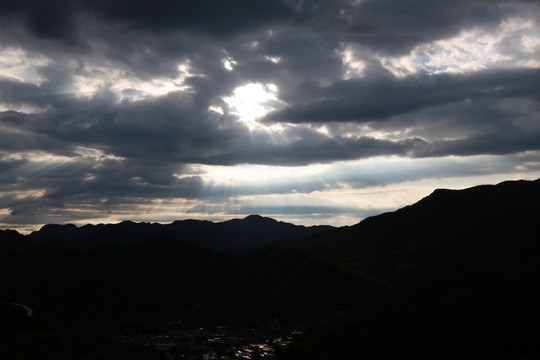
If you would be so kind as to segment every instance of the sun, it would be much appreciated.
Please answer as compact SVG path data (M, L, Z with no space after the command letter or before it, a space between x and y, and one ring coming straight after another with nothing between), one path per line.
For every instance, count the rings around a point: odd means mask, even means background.
M238 116L240 121L244 122L249 126L255 126L258 119L270 112L276 110L285 106L285 103L278 98L278 88L275 84L269 83L265 84L259 83L248 83L248 84L235 88L232 95L222 99L229 105L231 113Z

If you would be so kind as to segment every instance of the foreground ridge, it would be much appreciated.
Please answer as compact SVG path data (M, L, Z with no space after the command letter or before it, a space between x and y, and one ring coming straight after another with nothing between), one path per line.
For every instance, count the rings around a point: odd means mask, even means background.
M40 247L21 251L14 249L0 253L0 281L1 285L0 329L7 337L0 338L0 356L6 358L34 359L45 350L44 358L79 358L81 353L103 352L102 358L118 358L119 353L128 358L151 359L211 358L234 359L236 354L250 356L264 354L278 359L381 358L417 359L456 358L533 359L538 358L540 311L539 243L540 223L540 180L507 182L458 190L438 190L416 203L393 212L369 218L354 226L333 229L290 242L279 242L250 253L235 254L213 251L161 234L129 246L112 244L80 251L59 247ZM141 231L152 224L123 222L111 228ZM22 235L7 231L14 241L26 241ZM236 229L239 223L251 228L241 220L224 222ZM9 304L22 304L34 311L27 317L24 308ZM188 222L193 226L203 226L198 222ZM275 225L275 220L262 220Z

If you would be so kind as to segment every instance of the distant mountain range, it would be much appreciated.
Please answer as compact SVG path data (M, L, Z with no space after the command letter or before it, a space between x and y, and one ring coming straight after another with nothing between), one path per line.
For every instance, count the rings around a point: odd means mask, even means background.
M42 357L45 350L50 353L48 358L61 358L68 343L80 359L86 346L110 349L107 336L118 331L136 332L166 329L179 322L200 326L225 324L254 327L269 319L279 319L281 323L302 327L306 335L301 342L279 356L283 359L452 359L456 358L499 359L539 359L540 325L540 180L532 181L512 181L460 190L438 190L416 203L393 212L371 217L353 226L338 228L320 227L306 228L258 216L218 223L190 220L165 225L127 222L113 225L48 225L27 237L9 229L0 233L4 251L0 252L0 303L15 303L30 306L36 315L31 319L13 316L0 325L0 331L10 342L22 345L3 352L0 338L0 355L6 359L15 354L21 359ZM151 353L138 352L141 359L155 358ZM88 335L97 340L88 344Z
M236 252L260 249L266 246L287 246L296 241L300 245L334 256L343 257L374 255L410 249L420 245L457 236L499 237L509 232L529 231L531 226L536 225L540 210L540 180L533 181L509 181L494 185L483 185L461 190L437 189L430 195L414 204L395 211L367 218L356 225L337 228L325 225L305 227L257 215L221 222L214 222L198 220L181 220L168 224L125 221L117 224L101 224L78 227L72 224L61 225L51 224L43 226L40 230L24 236L13 230L0 230L0 251L21 250L47 246L79 250L87 250L107 244L133 245L161 234L197 246L217 251Z
M87 225L80 227L71 224L61 225L51 224L43 226L40 230L24 236L12 230L0 231L0 250L21 250L48 246L79 250L87 250L108 244L131 245L137 244L159 235L164 235L168 237L209 249L220 251L235 252L253 249L272 242L286 242L295 241L320 232L331 230L333 226L313 226L307 227L279 221L270 218L257 215L251 215L243 219L235 219L223 222L215 222L196 220L187 220L175 221L169 224L149 223L138 223L130 221L126 221L116 224L109 224Z

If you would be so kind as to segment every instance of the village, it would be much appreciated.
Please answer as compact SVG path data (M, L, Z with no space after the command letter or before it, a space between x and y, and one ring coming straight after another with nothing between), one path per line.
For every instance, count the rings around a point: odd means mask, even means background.
M294 343L299 343L302 333L296 330L290 332L286 335L279 335L271 323L258 328L235 328L223 325L211 328L184 329L180 328L161 332L157 332L122 334L110 337L112 341L119 342L133 346L149 347L163 353L165 359L170 360L188 359L193 360L210 360L219 359L223 360L246 359L276 359Z

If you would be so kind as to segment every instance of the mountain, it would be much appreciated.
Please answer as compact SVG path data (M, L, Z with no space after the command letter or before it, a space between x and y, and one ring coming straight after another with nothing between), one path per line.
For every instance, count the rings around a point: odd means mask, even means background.
M334 229L332 226L313 226L307 227L279 221L274 219L257 215L251 215L243 219L234 219L223 222L214 223L206 221L204 222L192 220L176 221L171 224L164 225L165 234L202 247L220 251L240 251L258 247L272 243L285 242L293 242L314 234Z
M86 225L79 228L72 224L58 225L46 225L39 230L27 236L29 246L38 247L49 246L80 250L95 248L107 244L133 245L154 237L158 235L163 235L199 246L214 250L234 252L243 251L273 242L295 241L316 233L333 229L331 226L316 226L306 227L278 221L257 215L252 215L242 219L236 219L216 223L208 221L190 220L175 221L170 224L146 223L137 223L130 221L125 221L118 224L110 224Z
M22 251L28 248L28 243L23 235L14 230L0 230L0 252L18 251Z
M7 310L11 322L0 331L21 344L41 343L52 336L60 345L75 344L74 352L85 353L96 345L106 353L112 352L106 343L113 332L146 334L164 330L179 332L188 323L191 329L225 324L258 329L269 320L302 328L304 337L280 355L280 359L490 359L535 359L540 357L540 333L537 328L540 323L540 237L540 180L532 181L512 181L460 190L439 189L416 203L393 212L371 217L355 225L321 232L316 228L302 240L305 228L257 216L219 223L190 220L165 225L127 222L113 225L49 226L23 240L43 244L59 243L59 247L40 246L25 250L0 253L0 302L24 304L34 309L38 322L30 330L21 325L22 320ZM232 253L210 250L211 246L220 247L212 241L221 241L236 250L260 243L268 245L259 251ZM17 244L24 239L17 232L2 232L7 244ZM91 245L85 251L70 249L72 242ZM20 358L36 358L36 352L18 353ZM8 358L26 347L20 346L2 356ZM279 247L269 246L288 237L294 242L279 242ZM168 231L178 238L167 236ZM286 336L278 332L272 336Z
M6 301L29 305L39 313L82 322L92 322L98 319L117 320L127 318L145 320L179 316L174 314L179 309L203 308L197 319L215 323L224 320L249 323L256 320L305 318L312 315L322 316L346 309L384 287L343 264L334 262L320 254L296 248L272 249L246 254L227 254L198 247L161 235L135 245L127 246L112 244L85 251L46 247L0 256L0 281L3 285L0 297Z
M172 301L176 306L189 305L200 302L213 293L213 288L222 282L220 276L232 268L227 261L230 257L162 236L158 236L133 246L124 246L113 244L82 252L68 249L45 247L4 257L0 263L3 275L3 297L10 295L14 302L29 304L45 312L67 314L72 317L77 317L84 313L93 314L135 313L147 307L151 309L169 309Z
M302 242L302 245L335 256L347 258L362 256L377 255L409 250L435 243L441 243L458 239L467 240L472 243L488 241L490 239L504 241L521 233L529 233L540 232L540 207L537 202L540 197L540 179L533 181L508 181L495 185L483 185L461 190L438 189L428 196L414 204L392 212L370 217L353 226L340 228L327 232L314 235Z
M310 250L298 248L287 248L283 249L270 249L242 256L243 264L238 273L229 281L227 296L222 303L241 309L242 314L248 314L253 318L275 317L300 319L313 316L318 317L347 309L370 296L384 289L383 285L366 277L355 269Z
M540 207L536 204L540 196L540 180L505 182L491 186L480 186L458 191L437 190L417 203L394 212L372 217L354 226L335 230L309 239L305 244L357 266L365 275L386 285L388 290L376 294L339 315L321 322L310 329L310 338L289 354L288 359L362 358L435 359L473 358L508 359L535 359L540 355L537 345L540 341L537 325L540 321L540 311L537 305L540 301L540 241Z

